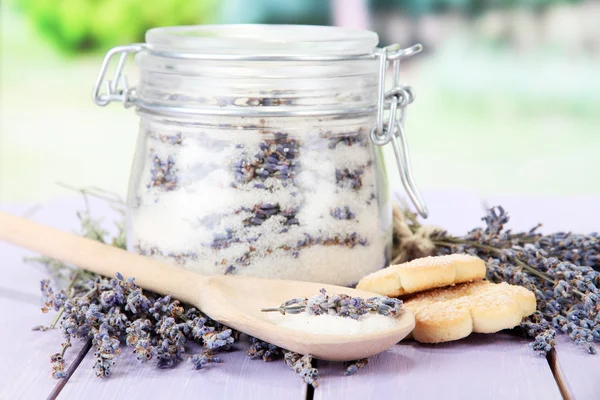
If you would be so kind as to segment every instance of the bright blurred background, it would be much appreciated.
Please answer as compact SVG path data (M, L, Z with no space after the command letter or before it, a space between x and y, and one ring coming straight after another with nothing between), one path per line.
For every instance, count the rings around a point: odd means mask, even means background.
M600 193L600 25L600 2L568 0L178 0L3 0L0 6L0 201L38 201L66 193L56 182L63 182L75 186L94 186L125 195L137 132L138 118L134 111L115 104L102 108L93 105L90 94L104 53L112 46L142 41L147 28L168 25L217 23L274 23L339 25L376 30L383 46L395 42L407 45L422 42L425 51L404 64L402 80L414 87L417 98L408 110L407 130L417 184L424 190L462 189L485 195L587 195Z

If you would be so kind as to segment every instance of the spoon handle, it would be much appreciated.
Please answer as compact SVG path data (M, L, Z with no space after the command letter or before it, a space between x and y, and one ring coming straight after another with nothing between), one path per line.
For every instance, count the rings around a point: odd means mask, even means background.
M161 262L83 237L57 230L25 219L0 212L0 239L39 253L105 276L114 277L115 273L120 272L125 278L134 277L137 284L146 289L162 294L170 294L179 299L188 302L196 301L198 291L205 280L203 276L170 264Z

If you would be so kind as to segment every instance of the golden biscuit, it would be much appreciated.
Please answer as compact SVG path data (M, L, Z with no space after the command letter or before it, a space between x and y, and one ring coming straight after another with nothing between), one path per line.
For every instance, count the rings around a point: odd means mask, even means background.
M464 254L453 254L442 256L433 256L416 259L409 262L391 266L366 276L358 283L357 288L363 290L391 297L447 286L458 283L470 282L483 279L486 274L485 262L477 257Z
M404 301L404 307L415 314L416 324L412 334L415 340L425 343L438 343L456 340L466 337L473 332L482 333L490 333L512 328L520 324L522 318L530 315L536 310L536 301L534 293L523 287L504 283L497 284L485 281L457 285L452 287L436 289L411 296Z

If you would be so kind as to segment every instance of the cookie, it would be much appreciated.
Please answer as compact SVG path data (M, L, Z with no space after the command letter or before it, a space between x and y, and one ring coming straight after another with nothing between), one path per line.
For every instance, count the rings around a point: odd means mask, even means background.
M443 287L458 283L470 282L483 279L486 274L486 267L483 260L474 256L463 254L452 254L443 256L433 256L420 258L404 263L390 266L366 276L358 283L357 288L363 290L391 297L403 295L435 288Z
M504 283L497 284L485 281L457 285L452 287L436 289L414 295L404 300L403 307L414 313L416 322L412 335L415 340L425 343L435 343L446 342L460 339L469 335L473 332L482 333L490 333L512 328L520 324L523 318L532 314L536 308L536 301L534 293L523 287Z

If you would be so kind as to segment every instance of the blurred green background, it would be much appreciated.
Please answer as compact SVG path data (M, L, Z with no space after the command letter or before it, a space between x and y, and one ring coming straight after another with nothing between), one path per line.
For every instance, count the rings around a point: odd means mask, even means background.
M407 130L416 180L422 189L465 189L485 195L526 194L577 195L599 194L600 174L600 1L518 0L426 0L156 0L4 0L0 6L0 201L42 200L65 193L56 181L78 186L96 186L125 195L137 132L138 116L116 104L101 109L92 103L91 92L103 55L112 46L142 41L147 28L168 25L218 23L265 23L328 24L370 29L379 33L382 45L397 42L406 45L422 42L425 51L404 64L402 81L413 86L418 99L408 109ZM135 83L136 70L127 72Z

